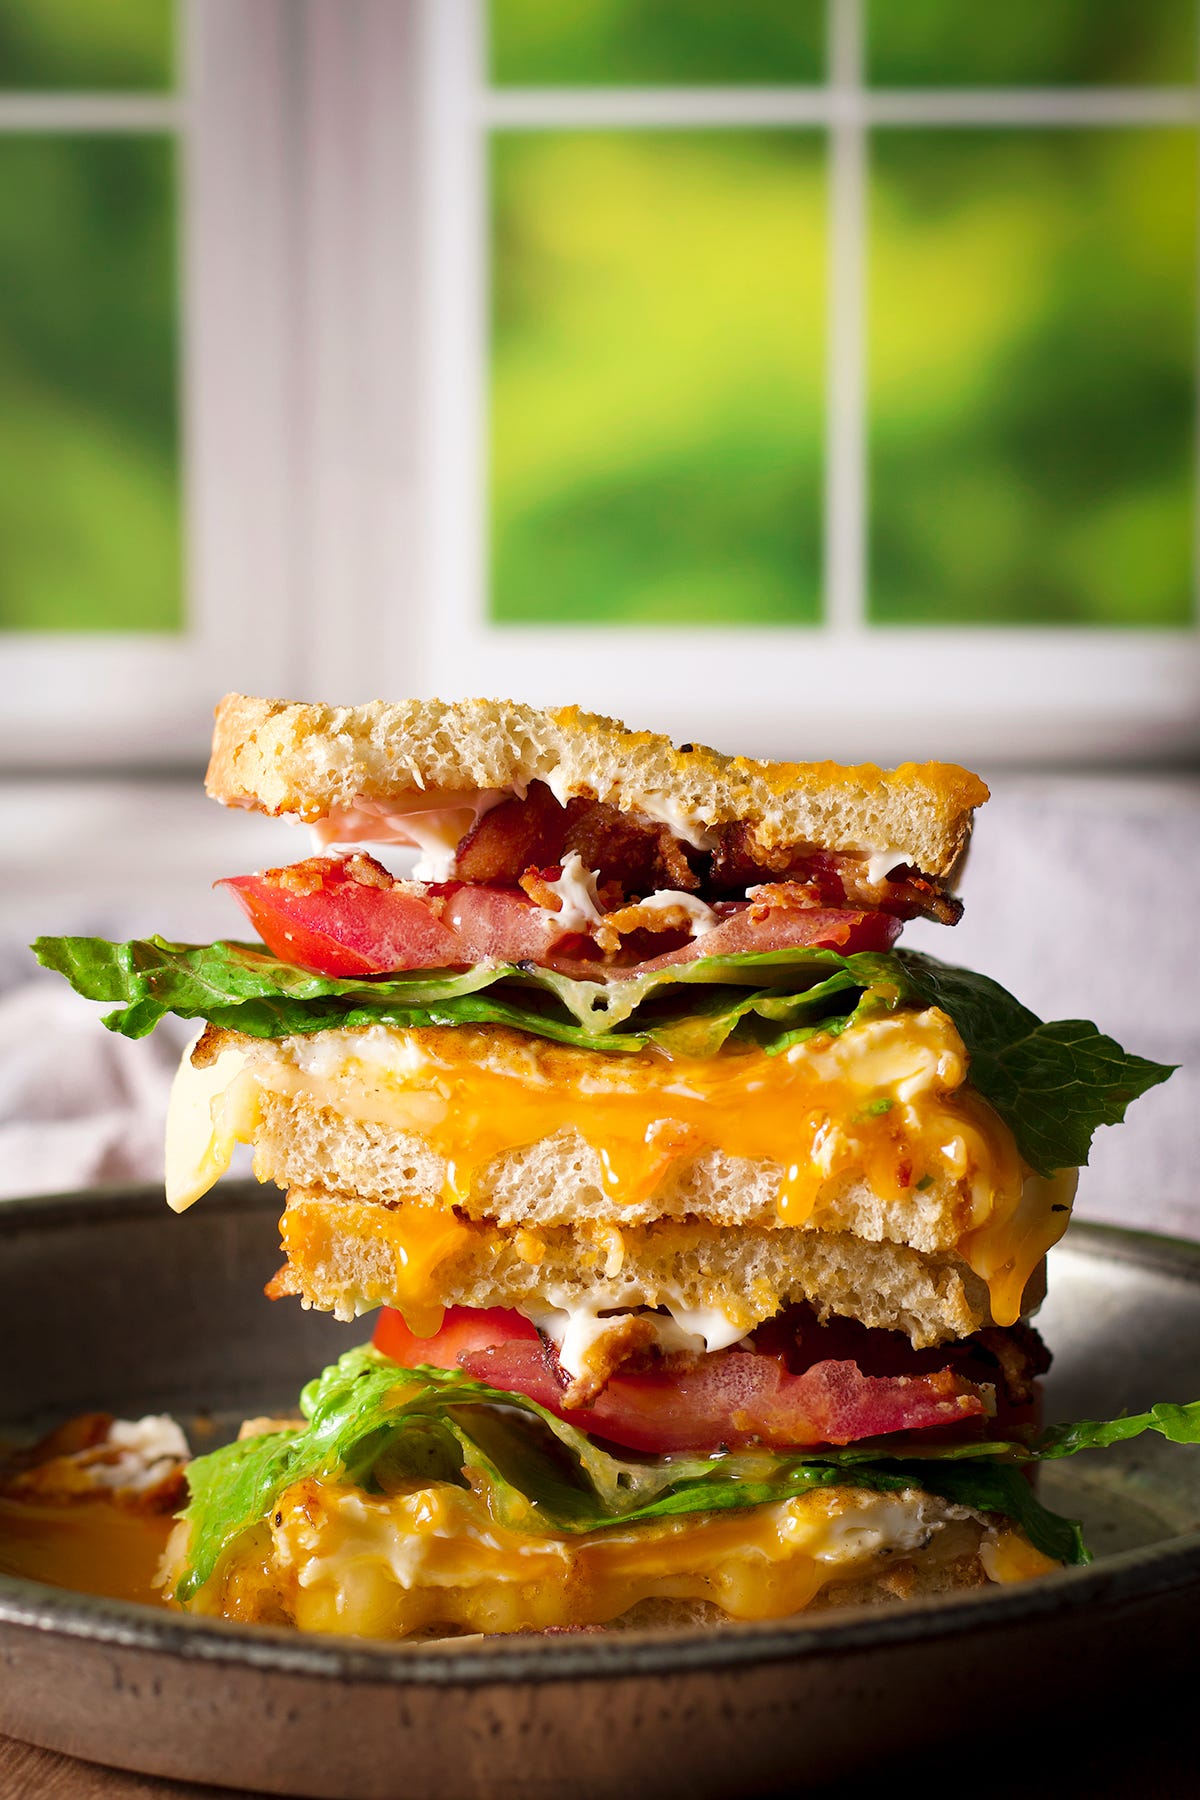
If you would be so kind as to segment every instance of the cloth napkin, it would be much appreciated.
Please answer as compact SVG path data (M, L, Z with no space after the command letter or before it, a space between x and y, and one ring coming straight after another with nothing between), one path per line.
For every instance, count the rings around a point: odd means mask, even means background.
M63 984L35 980L0 994L0 1198L63 1191L117 1182L159 1181L163 1171L163 1131L171 1082L185 1045L196 1036L196 1026L169 1018L150 1037L132 1042L102 1028L99 1011L86 1005Z

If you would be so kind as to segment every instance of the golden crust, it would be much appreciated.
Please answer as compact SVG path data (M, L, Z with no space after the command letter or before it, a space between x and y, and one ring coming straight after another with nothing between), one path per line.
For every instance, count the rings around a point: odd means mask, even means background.
M386 1304L402 1312L419 1336L437 1331L443 1306L536 1308L585 1304L612 1311L676 1304L690 1310L707 1309L722 1295L742 1331L747 1333L789 1304L809 1303L821 1317L854 1317L872 1329L904 1332L916 1348L968 1337L991 1322L987 1288L956 1258L926 1256L904 1245L867 1243L846 1232L808 1229L712 1226L703 1221L662 1222L621 1232L621 1268L606 1277L613 1233L582 1223L538 1231L534 1262L519 1234L418 1203L389 1208L342 1193L292 1186L280 1224L286 1262L266 1289L270 1297L299 1296L306 1304L348 1320Z
M889 772L871 764L773 762L729 757L698 743L679 748L666 738L572 706L547 710L496 700L374 702L351 709L230 694L218 706L206 788L222 804L314 820L362 801L400 800L416 792L519 788L535 780L549 781L560 798L581 795L701 831L738 822L750 824L761 847L806 844L846 853L899 849L927 876L947 878L967 846L973 809L989 798L981 779L954 764L906 764Z

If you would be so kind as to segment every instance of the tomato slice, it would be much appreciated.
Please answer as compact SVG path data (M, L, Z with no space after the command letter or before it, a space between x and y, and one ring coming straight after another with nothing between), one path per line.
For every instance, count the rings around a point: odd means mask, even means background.
M391 882L384 870L378 887L355 877L351 864L361 867L368 859L315 858L288 868L223 880L215 884L229 889L245 910L267 947L280 959L336 977L350 977L418 966L447 966L455 962L456 935L442 924L429 900Z
M471 968L479 964L530 961L585 978L596 977L595 949L585 937L561 931L554 914L537 905L520 889L456 882L433 887L394 881L372 858L361 856L310 859L292 866L218 881L233 893L269 949L282 960L334 977L351 978L417 969ZM634 951L608 974L618 977L692 961L700 957L812 945L841 951L888 950L902 926L887 913L794 906L774 907L762 918L746 904L719 903L717 926L708 934L641 962Z
M566 941L554 923L554 915L535 905L521 890L453 883L428 888L393 880L372 858L315 858L293 866L217 882L231 891L270 950L280 959L331 976L343 978L431 968L469 968L481 963L544 959L556 939Z
M403 1366L425 1365L451 1369L460 1367L463 1356L499 1345L524 1341L540 1342L535 1327L518 1311L503 1308L481 1309L451 1307L446 1310L441 1329L431 1338L419 1338L410 1330L401 1313L388 1307L381 1310L372 1339L374 1348Z

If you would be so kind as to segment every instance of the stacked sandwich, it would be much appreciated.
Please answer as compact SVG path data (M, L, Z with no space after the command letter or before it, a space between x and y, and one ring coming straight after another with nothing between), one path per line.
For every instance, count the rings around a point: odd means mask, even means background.
M166 1580L179 1605L230 1617L389 1637L687 1619L778 1617L804 1608L1020 1579L1085 1555L1077 1530L1036 1500L1026 1465L1147 1427L1193 1439L1193 1409L1161 1408L1140 1421L1036 1431L1036 1380L1048 1358L1027 1317L1042 1296L1045 1253L1062 1234L1093 1130L1167 1073L1077 1021L1046 1025L988 979L893 947L905 919L958 920L953 885L985 787L961 768L773 764L730 758L578 712L478 701L333 708L229 696L219 707L208 786L216 800L312 825L320 854L226 883L259 932L259 946L41 940L38 953L90 997L120 1004L105 1023L138 1036L169 1011L206 1022L178 1075L168 1129L167 1199L179 1209L201 1197L248 1141L259 1177L284 1188L283 1267L268 1290L350 1319L381 1308L372 1347L350 1350L305 1391L296 1419L257 1421L235 1445L195 1461Z

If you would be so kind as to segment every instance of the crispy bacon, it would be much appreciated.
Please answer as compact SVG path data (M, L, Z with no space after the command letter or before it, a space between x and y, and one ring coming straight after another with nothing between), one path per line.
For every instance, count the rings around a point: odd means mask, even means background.
M901 921L923 915L953 925L961 915L961 903L913 868L893 870L891 879L872 881L864 858L793 845L762 846L750 824L737 823L715 828L713 849L702 852L680 841L667 825L579 795L562 805L545 783L533 782L524 796L515 796L483 812L460 840L455 854L456 882L496 889L522 888L546 910L558 910L544 890L573 852L596 877L600 906L609 914L626 911L651 894L667 890L704 896L708 904L738 903L749 889L756 908L767 906L843 914L886 913ZM316 857L251 878L301 898L327 894L330 858ZM632 914L593 934L607 957L627 948L617 942L636 931L659 936L673 929L685 935L689 922L678 915L641 918L635 925ZM392 876L369 855L357 854L341 860L342 875L365 887L392 888ZM424 960L394 966L429 966ZM366 972L351 966L337 973Z
M458 879L467 882L515 886L526 868L544 869L561 862L564 852L564 841L573 816L589 802L576 800L563 807L544 783L533 782L524 798L514 797L483 814L457 846L455 865Z
M463 881L513 887L528 870L548 871L576 851L585 866L614 888L614 903L628 895L639 896L661 888L695 890L699 881L685 850L666 825L646 820L610 805L577 796L562 806L547 785L534 781L523 798L515 797L486 812L464 836L456 851L456 874Z
M459 1367L494 1386L522 1393L594 1434L631 1448L660 1452L705 1450L760 1442L780 1447L843 1443L896 1432L943 1432L952 1425L972 1439L1034 1422L1035 1377L1049 1366L1048 1354L1031 1326L986 1330L967 1340L916 1351L903 1333L867 1329L857 1320L833 1317L820 1321L810 1306L799 1304L760 1326L737 1349L709 1354L665 1353L658 1347L657 1316L641 1310L609 1320L610 1327L592 1348L583 1374L573 1379L560 1365L554 1345L515 1310L449 1307L440 1330L430 1338L415 1337L399 1313L384 1308L373 1337L376 1348L403 1366Z
M913 872L899 880L891 879L872 885L860 874L855 876L849 868L843 879L849 902L877 905L901 920L923 917L948 926L956 925L962 917L963 903L958 897L945 893L933 882Z
M519 1392L601 1438L631 1449L659 1453L696 1453L761 1444L777 1448L840 1445L894 1433L938 1429L988 1416L991 1392L944 1370L927 1375L865 1376L853 1362L826 1360L794 1376L774 1357L739 1348L703 1356L684 1369L659 1368L613 1378L587 1407L567 1406L572 1393L562 1387L542 1346L519 1341L467 1352L459 1361L466 1372L493 1386Z
M619 882L624 895L640 897L663 889L697 891L701 882L687 851L665 824L644 820L607 804L591 803L571 820L564 842L564 853L577 852L586 868L597 871L601 878Z
M619 939L637 932L647 932L654 936L669 933L691 935L692 917L687 907L680 903L663 906L652 906L644 902L633 902L605 915L604 926Z
M915 1351L904 1333L867 1328L857 1320L832 1316L820 1321L809 1306L796 1304L757 1328L751 1341L764 1352L779 1357L789 1369L800 1371L815 1359L851 1360L871 1375L927 1374L946 1368L967 1381L995 1388L997 1399L997 1430L1028 1422L1037 1397L1037 1378L1049 1369L1051 1357L1037 1330L1024 1321L1007 1328L989 1327L963 1340Z
M842 906L846 898L836 857L831 854L801 846L775 846L768 848L760 844L751 825L742 821L716 827L713 835L716 840L707 871L707 887L714 893L740 893L748 887L775 879L793 882L811 888L815 902L832 906Z
M783 881L805 889L814 905L885 910L904 920L924 916L948 925L957 923L962 913L961 901L943 891L939 884L910 867L892 870L887 880L870 881L864 858L789 845L761 846L751 825L740 822L716 828L717 841L705 875L704 892L729 893Z

